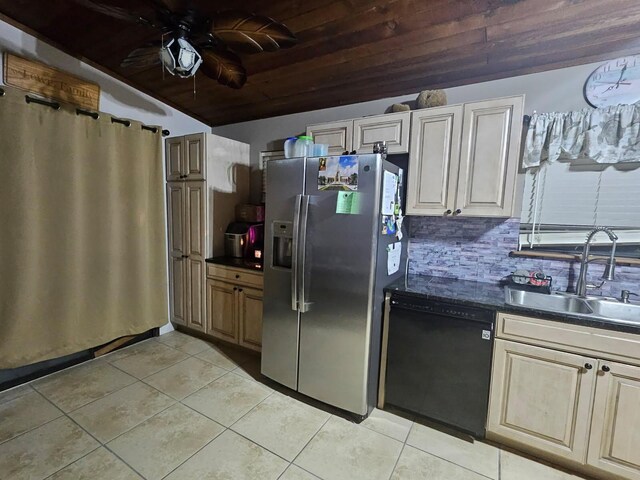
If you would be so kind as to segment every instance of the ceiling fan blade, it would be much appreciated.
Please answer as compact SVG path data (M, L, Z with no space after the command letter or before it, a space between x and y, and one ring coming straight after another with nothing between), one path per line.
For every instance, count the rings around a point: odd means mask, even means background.
M293 46L297 43L297 38L286 26L268 17L240 11L226 11L214 16L211 33L229 47L239 52L256 53L267 51L272 51Z
M122 20L128 21L153 27L155 27L154 23L148 19L138 14L119 7L94 2L91 0L73 0L78 4L99 13Z
M159 10L162 10L170 12L178 12L185 8L184 2L180 0L147 0L147 3Z
M217 81L221 84L237 89L241 88L245 84L247 77L246 72L239 57L229 50L215 49L209 47L205 47L200 50L203 60L202 66L200 67L200 71L209 77Z
M121 66L126 68L131 67L135 68L148 67L160 64L161 60L159 54L161 45L160 42L154 42L135 49L128 54L126 58L122 61Z

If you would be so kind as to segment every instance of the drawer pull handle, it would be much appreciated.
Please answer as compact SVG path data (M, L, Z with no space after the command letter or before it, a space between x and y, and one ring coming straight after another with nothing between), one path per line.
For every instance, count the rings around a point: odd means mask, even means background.
M594 367L591 364L587 363L584 366L584 367L586 370L590 370Z
M603 365L601 368L603 372L608 372L610 371L610 367L606 365Z

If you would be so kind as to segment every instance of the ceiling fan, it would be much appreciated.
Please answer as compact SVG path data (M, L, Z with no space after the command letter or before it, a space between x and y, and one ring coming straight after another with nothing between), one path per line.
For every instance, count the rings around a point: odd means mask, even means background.
M144 0L154 9L155 17L151 19L124 8L95 2L91 0L74 0L79 4L94 11L119 19L139 24L159 30L163 40L149 43L133 50L120 64L124 67L145 67L162 64L169 73L184 78L192 77L201 66L202 73L224 85L238 89L246 83L247 74L237 53L257 53L291 47L297 43L296 37L285 25L265 16L236 10L223 11L212 17L207 16L181 0Z

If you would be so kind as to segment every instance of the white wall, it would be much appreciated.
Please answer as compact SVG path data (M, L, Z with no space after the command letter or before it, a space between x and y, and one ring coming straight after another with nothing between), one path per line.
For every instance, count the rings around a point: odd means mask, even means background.
M100 111L108 113L118 117L130 118L150 125L160 125L165 129L170 130L172 136L198 132L207 132L211 129L205 124L123 83L34 37L0 20L0 50L14 53L21 56L39 61L100 85L101 90L100 101ZM3 68L0 64L0 73Z
M101 90L100 101L100 111L119 117L140 121L149 125L160 125L164 129L170 130L172 136L198 132L209 132L210 128L205 124L123 83L34 37L0 20L0 50L14 53L21 56L39 61L100 85ZM169 323L161 329L161 333L173 330L173 326ZM2 72L2 65L0 65L0 75Z
M541 112L574 110L584 108L588 106L583 96L583 86L587 77L600 63L584 65L463 86L446 89L449 104L453 104L525 93L526 97L525 112L530 114L534 110ZM252 199L258 201L261 182L261 176L256 170L259 166L259 151L282 149L282 142L286 137L299 134L310 124L381 114L392 104L416 100L418 91L404 96L349 105L216 127L211 130L217 134L245 142L251 145L252 166L254 170L252 177Z

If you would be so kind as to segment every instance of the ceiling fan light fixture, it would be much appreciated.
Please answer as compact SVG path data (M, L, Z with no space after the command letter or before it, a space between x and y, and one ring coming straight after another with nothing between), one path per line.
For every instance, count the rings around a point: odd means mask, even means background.
M176 75L182 78L188 78L195 74L202 62L202 57L194 47L184 38L173 38L168 43L164 44L160 51L160 57L166 70L173 75Z

